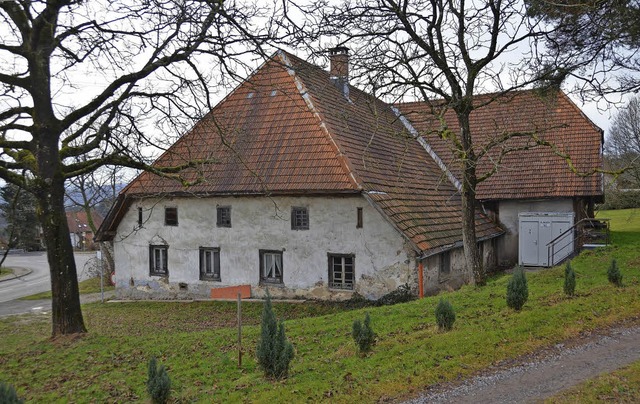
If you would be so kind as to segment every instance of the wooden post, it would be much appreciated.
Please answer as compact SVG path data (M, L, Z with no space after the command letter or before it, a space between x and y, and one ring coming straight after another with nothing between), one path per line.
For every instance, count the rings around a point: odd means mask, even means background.
M424 297L424 282L423 275L424 273L422 260L420 260L418 267L418 275L419 297L420 299Z
M238 367L242 367L242 336L241 332L242 327L241 316L241 293L237 293L237 314L238 336Z

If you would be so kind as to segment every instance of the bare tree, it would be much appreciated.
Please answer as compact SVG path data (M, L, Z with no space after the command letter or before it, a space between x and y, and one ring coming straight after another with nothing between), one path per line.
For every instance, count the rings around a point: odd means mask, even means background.
M629 101L625 108L621 109L618 114L614 117L606 146L605 151L613 169L621 172L618 181L628 188L640 189L640 97L633 97Z
M638 76L640 69L640 3L636 0L526 0L528 14L544 18L546 24L552 27L544 38L545 52L534 61L542 72L558 81L563 81L570 76L579 80L574 80L584 98L600 97L612 93L636 91L640 90L640 80Z
M258 52L272 33L268 10L238 1L204 0L127 1L75 0L4 0L0 4L0 143L2 150L0 177L34 195L38 206L38 217L44 233L51 276L52 300L52 336L86 331L80 307L76 270L64 208L65 181L89 173L105 165L120 165L149 170L149 146L163 145L210 109L214 95L208 87L212 79L220 85L243 74L243 68L250 59L247 49ZM170 175L198 162L185 162L183 166L155 169L158 174Z
M393 102L410 98L427 104L440 127L437 136L447 141L459 164L463 215L462 234L466 265L476 284L485 284L485 271L479 258L475 225L477 185L496 171L497 163L486 172L479 172L479 161L490 153L497 153L496 161L510 150L502 146L513 137L527 138L523 148L545 143L535 131L527 133L503 133L487 140L486 144L475 144L470 123L471 113L514 90L536 86L545 88L559 85L549 70L533 68L538 57L536 43L551 34L542 18L528 15L525 4L518 0L482 0L478 1L422 0L353 0L334 7L323 4L309 10L289 4L289 16L301 11L310 18L303 24L297 24L292 16L293 32L304 43L315 45L327 38L354 49L355 79L378 95ZM446 111L453 111L456 122L446 122ZM553 66L567 66L570 62L562 63L559 55ZM478 98L478 94L493 91L493 96ZM448 128L459 127L459 131Z
M33 196L27 193L18 187L12 184L5 184L0 190L0 211L6 222L5 234L7 243L6 248L0 259L0 266L1 268L10 250L14 248L23 248L29 250L33 248L39 249L42 248L37 226L35 203Z

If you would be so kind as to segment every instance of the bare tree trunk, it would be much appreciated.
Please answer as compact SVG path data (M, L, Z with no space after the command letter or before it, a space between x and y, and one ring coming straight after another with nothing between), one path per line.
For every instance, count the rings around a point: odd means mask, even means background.
M49 187L37 195L40 211L39 217L46 242L48 262L50 267L52 298L52 337L62 335L86 332L80 304L77 273L64 206L64 181L60 179L54 179Z
M471 108L466 108L461 112L457 114L461 129L461 143L464 151L461 157L463 178L462 185L462 237L466 268L472 275L472 282L481 286L486 284L486 278L483 263L478 254L478 249L475 224L477 175L476 170L477 158L473 149L469 119Z

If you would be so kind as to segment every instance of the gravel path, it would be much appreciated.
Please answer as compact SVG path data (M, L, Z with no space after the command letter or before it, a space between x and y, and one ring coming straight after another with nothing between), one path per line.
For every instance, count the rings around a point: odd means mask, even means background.
M523 403L540 401L570 387L605 372L610 372L640 359L640 326L636 325L631 327L622 327L609 330L605 333L579 338L543 351L496 370L491 370L455 385L438 386L405 404L439 403Z

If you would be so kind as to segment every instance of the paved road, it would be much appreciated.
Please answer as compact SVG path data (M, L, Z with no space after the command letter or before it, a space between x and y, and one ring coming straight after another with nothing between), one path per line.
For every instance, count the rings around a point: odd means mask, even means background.
M35 252L31 253L20 253L10 254L4 264L7 267L28 269L27 274L16 279L4 280L0 283L0 306L7 302L13 301L22 297L50 290L50 281L49 266L47 262L46 253L42 252ZM76 253L75 258L79 280L83 280L89 277L87 264L89 260L95 257L95 253Z

